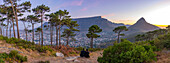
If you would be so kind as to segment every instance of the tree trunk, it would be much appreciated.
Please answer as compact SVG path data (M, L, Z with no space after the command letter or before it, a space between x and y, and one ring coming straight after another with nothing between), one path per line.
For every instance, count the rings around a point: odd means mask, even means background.
M13 29L14 38L16 38L15 32L15 28L14 19L12 17Z
M93 38L91 38L91 48L93 48Z
M10 27L10 39L11 37L11 28L13 27Z
M3 28L3 36L5 36L5 30Z
M69 37L67 37L67 45L66 43L67 47L69 42Z
M119 44L119 40L120 32L118 32L118 37L117 41Z
M59 44L60 46L61 44L61 33L60 32L61 32L59 27Z
M34 23L32 23L32 42L34 42Z
M26 35L26 42L27 40L27 31L25 31Z
M56 25L56 46L58 46L58 29Z
M39 46L40 44L40 31L39 33Z
M2 30L0 26L0 33L2 36Z
M53 33L52 28L52 24L50 27L50 33L51 43L51 47L52 45L53 38L52 33Z
M8 18L7 26L6 33L7 38L8 36L8 30L9 20Z
M43 17L41 13L41 40L42 44L41 44L43 47Z
M16 5L15 3L15 8L14 10L13 2L10 0L10 1L13 11L14 17L15 15L16 23L17 27L18 39L20 39L19 29L18 24L18 19L16 9Z

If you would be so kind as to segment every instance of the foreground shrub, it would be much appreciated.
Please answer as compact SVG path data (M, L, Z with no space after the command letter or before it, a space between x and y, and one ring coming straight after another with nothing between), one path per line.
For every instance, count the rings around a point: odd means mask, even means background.
M50 63L50 61L40 61L37 63Z
M122 40L122 42L118 44L116 44L113 46L111 46L105 49L103 53L103 57L99 57L97 61L100 63L136 63L149 62L153 60L156 60L156 54L154 53L152 48L147 49L149 50L145 49L145 47L141 45L136 45L127 40Z
M47 46L41 46L37 45L33 42L27 41L21 39L13 38L9 38L9 39L6 37L0 36L0 40L4 40L7 42L5 43L14 44L14 46L18 47L19 49L23 48L26 49L36 50L40 52L44 52L48 51L52 52L54 50L52 49ZM12 50L12 52L13 52L13 51Z
M52 49L47 46L43 46L39 48L38 49L39 52L44 52L48 51L52 52Z
M27 61L27 57L26 56L22 56L17 52L19 51L13 50L8 54L6 53L0 53L0 60L1 58L0 62L1 63L1 61L5 61L2 59L4 59L10 63L14 61L18 62L19 63L26 62ZM2 63L3 63L4 62L2 62Z
M158 38L154 39L154 43L156 46L157 47L162 49L165 48L170 49L170 33L167 34L158 36Z
M6 62L2 59L0 59L0 63L4 63Z

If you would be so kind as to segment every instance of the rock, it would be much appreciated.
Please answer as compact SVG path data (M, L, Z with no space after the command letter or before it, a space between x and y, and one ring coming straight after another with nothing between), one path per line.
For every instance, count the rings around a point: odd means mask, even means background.
M73 61L75 62L80 62L80 61L76 59L76 60Z
M77 59L77 58L81 56L75 56L73 57L66 57L65 59L70 61L73 60Z
M56 55L58 57L64 57L64 54L62 53L57 52Z

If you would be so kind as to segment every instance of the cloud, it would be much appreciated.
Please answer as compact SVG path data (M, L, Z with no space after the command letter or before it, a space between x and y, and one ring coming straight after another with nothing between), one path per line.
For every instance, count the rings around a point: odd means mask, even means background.
M93 2L90 4L89 4L81 9L79 10L81 11L85 11L89 9L90 8L98 6L102 0L94 0L94 2Z
M77 1L67 2L66 2L57 7L58 8L71 6L81 6L82 5L84 0L75 0Z
M85 11L89 9L86 8L82 8L84 9L81 9L81 11Z

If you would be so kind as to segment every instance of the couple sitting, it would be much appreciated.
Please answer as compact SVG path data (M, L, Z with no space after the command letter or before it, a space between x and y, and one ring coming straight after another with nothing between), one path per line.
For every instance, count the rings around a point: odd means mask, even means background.
M90 56L89 57L89 52L87 48L85 52L84 47L83 50L81 52L80 57L84 57L89 58Z

